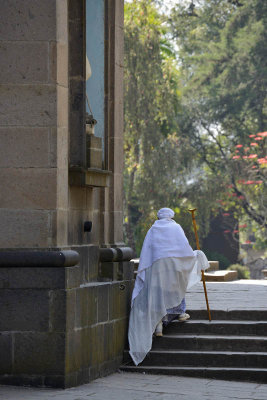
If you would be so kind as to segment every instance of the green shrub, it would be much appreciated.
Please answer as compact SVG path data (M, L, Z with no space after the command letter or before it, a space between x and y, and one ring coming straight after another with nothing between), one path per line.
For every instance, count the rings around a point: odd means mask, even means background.
M219 269L222 270L223 270L230 266L231 262L230 261L227 257L220 253L208 250L203 250L205 254L209 261L219 261Z
M233 264L226 269L229 270L236 270L238 274L238 279L250 279L250 272L248 267L238 264Z

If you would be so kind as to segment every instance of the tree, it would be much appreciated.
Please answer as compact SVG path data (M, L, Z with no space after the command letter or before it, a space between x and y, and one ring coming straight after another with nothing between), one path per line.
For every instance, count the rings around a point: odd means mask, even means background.
M124 147L125 161L124 188L126 241L135 249L139 250L145 233L156 216L156 210L164 206L174 207L186 226L191 226L190 216L186 209L192 204L187 201L186 194L188 190L187 180L191 179L190 171L196 169L194 152L188 138L180 136L179 125L177 121L177 114L182 115L180 100L180 91L181 87L180 76L173 48L167 38L167 27L162 17L156 7L154 1L139 0L125 5L125 79L124 83L125 91L125 142Z
M199 156L210 172L214 176L221 182L218 198L222 200L226 210L232 208L237 216L247 215L261 227L266 228L266 161L265 157L264 130L266 126L266 82L267 78L266 57L266 33L267 3L260 0L245 0L239 3L213 0L204 0L196 9L193 17L183 5L174 9L170 21L173 33L178 45L185 89L182 96L183 104L187 109L187 116L191 122L191 129L185 133L190 137L193 146L197 149Z

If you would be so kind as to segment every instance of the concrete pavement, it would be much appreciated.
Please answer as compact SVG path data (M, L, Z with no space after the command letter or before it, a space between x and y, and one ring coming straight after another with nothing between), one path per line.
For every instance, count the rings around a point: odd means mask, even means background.
M267 384L263 384L236 382L192 378L152 375L148 375L133 373L116 373L107 377L98 379L91 383L75 388L65 390L57 389L43 389L19 387L0 387L0 399L5 400L110 400L175 400L179 399L184 400L263 400L267 400Z

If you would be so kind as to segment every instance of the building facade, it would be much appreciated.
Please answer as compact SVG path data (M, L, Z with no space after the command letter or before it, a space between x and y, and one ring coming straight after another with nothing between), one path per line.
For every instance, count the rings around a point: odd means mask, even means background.
M116 370L121 362L126 339L129 308L133 279L132 252L123 242L122 180L123 166L123 0L3 0L1 4L0 23L0 179L1 183L0 208L0 384L27 384L39 386L69 387L81 384Z

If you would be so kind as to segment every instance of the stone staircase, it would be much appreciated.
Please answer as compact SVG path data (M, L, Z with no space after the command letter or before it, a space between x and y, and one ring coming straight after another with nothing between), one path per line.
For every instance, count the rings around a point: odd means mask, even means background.
M184 322L173 321L164 331L164 336L153 339L152 349L143 362L137 367L133 364L127 350L125 350L123 365L119 368L123 371L196 377L231 380L252 381L262 383L267 383L267 311L238 310L234 311L212 311L212 322L207 321L207 314L205 310L195 310L190 312L191 320Z

